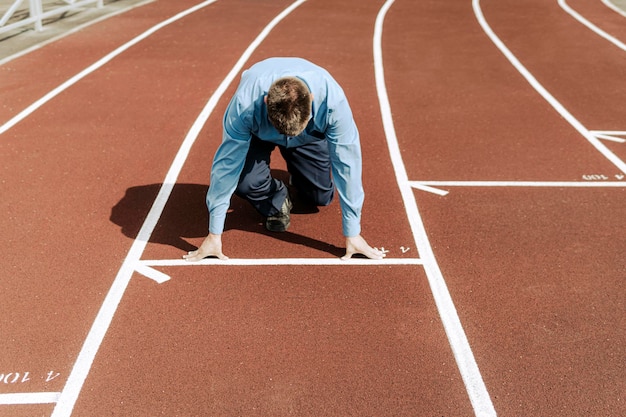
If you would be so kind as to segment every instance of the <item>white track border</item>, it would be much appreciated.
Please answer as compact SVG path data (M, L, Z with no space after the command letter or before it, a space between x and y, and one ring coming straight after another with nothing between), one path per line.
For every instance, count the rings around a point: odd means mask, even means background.
M571 16L585 26L598 35L611 43L623 51L626 51L626 44L625 44L613 36L604 31L584 17L578 12L571 7L565 0L558 0L558 3L561 8Z

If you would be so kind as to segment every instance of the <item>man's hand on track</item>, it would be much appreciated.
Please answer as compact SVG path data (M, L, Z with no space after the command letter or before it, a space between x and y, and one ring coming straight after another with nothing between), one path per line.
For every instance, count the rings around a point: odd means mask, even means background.
M222 253L222 248L221 235L209 234L205 239L201 245L197 250L188 252L188 254L183 256L184 259L190 262L198 261L207 257L216 257L223 260L230 259Z
M355 254L361 254L371 259L380 260L384 258L386 254L382 251L375 248L370 247L362 236L358 235L354 237L346 237L346 254L340 259L345 260L349 259Z

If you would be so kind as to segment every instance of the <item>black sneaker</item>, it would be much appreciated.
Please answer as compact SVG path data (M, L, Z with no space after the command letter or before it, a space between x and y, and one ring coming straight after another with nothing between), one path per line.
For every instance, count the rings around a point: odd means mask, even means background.
M290 224L290 212L292 208L292 203L288 195L281 207L281 211L272 216L267 217L265 225L267 230L274 232L282 232L286 231Z

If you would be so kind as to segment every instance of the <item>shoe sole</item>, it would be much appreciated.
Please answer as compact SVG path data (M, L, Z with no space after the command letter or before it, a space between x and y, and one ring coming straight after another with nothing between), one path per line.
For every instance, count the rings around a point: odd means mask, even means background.
M288 222L284 223L278 220L270 219L266 219L265 225L266 229L272 232L285 232L288 228L290 226L290 222L289 213L294 206L288 196L286 202L287 208L287 221Z
M281 222L279 222L267 221L265 225L267 230L268 230L272 232L285 232L288 228L290 225L290 221L285 224Z

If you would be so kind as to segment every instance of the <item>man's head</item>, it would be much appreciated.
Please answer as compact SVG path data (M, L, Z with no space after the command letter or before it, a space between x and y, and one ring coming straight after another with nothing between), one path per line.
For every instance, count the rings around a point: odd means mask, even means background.
M268 118L275 128L282 134L290 136L295 136L301 133L305 129L310 117L313 97L306 84L301 80L295 77L284 77L277 80L271 85L265 100L267 106Z

